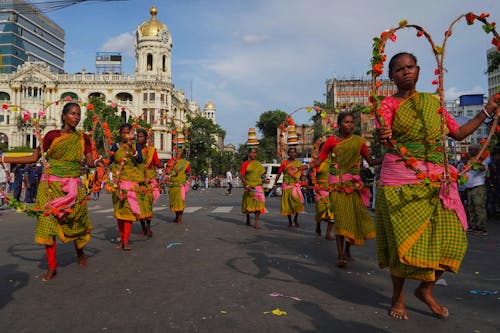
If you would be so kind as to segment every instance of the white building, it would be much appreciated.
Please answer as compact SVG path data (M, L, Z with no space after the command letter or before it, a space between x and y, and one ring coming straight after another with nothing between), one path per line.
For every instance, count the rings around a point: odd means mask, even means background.
M23 110L29 110L36 117L47 101L53 101L69 96L85 104L94 96L100 97L108 104L116 104L121 116L126 118L139 116L152 126L154 146L157 148L160 158L169 158L171 154L172 140L170 132L172 125L179 126L185 123L188 115L208 114L215 123L215 108L210 101L202 112L197 103L189 101L182 90L175 90L172 80L171 65L172 37L167 27L156 19L157 10L155 6L150 9L151 18L137 28L135 44L136 52L136 66L134 75L107 73L100 74L88 73L84 70L76 74L59 74L52 72L47 64L39 62L28 62L20 66L11 74L0 74L0 104L9 106L8 110L0 109L0 137L8 141L9 148L29 145L33 148L38 144L31 128L25 128L19 120ZM61 127L61 105L50 105L46 111L46 125L44 132ZM82 107L82 120L87 110Z

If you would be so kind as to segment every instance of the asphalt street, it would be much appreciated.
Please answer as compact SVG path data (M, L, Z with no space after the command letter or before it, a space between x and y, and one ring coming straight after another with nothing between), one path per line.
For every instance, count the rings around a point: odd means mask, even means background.
M130 252L116 249L117 229L109 194L102 193L100 201L89 201L89 209L94 227L92 239L86 248L89 259L89 267L79 268L72 243L57 243L58 275L50 282L42 282L40 277L47 269L43 247L33 242L35 219L11 210L0 210L0 332L416 332L500 332L500 295L475 295L470 291L499 291L500 284L500 221L489 220L489 236L469 236L469 247L460 272L456 274L444 273L443 284L435 287L436 298L451 311L447 320L436 319L412 294L418 282L408 280L405 286L409 321L401 321L389 317L387 313L390 304L391 286L389 272L378 268L375 253L375 240L370 240L362 247L353 247L352 253L356 260L343 269L337 268L335 243L315 235L314 206L310 204L299 219L301 228L288 228L287 219L279 215L279 197L270 198L266 204L269 213L262 216L260 231L245 225L240 206L242 189L233 189L233 195L226 196L223 189L189 191L183 225L172 223L174 215L168 210L168 196L163 194L156 206L155 216L152 223L154 235L150 240L139 234L140 226L134 223ZM287 314L277 315L271 312L278 309Z

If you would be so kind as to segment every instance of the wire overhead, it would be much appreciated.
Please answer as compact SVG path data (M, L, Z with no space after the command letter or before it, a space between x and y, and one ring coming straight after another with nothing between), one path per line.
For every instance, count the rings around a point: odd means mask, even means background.
M100 2L123 1L128 1L126 0L68 0L46 1L33 2L25 1L18 1L14 0L14 9L26 13L45 13L63 9L70 6L86 2ZM8 4L4 3L0 3L0 10L7 9L12 9L12 3Z

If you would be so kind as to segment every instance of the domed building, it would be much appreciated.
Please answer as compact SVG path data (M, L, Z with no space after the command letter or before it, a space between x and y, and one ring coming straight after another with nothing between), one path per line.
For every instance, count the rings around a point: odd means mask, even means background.
M175 90L172 80L171 64L172 37L166 25L156 18L158 11L153 5L150 11L151 18L140 25L136 30L135 43L136 66L134 75L111 72L97 73L88 73L83 69L81 73L71 74L59 74L52 72L47 64L40 62L27 62L20 66L11 74L0 74L0 138L7 143L9 148L24 146L36 147L38 144L31 128L25 125L22 119L22 110L29 110L33 117L37 119L39 111L45 107L47 101L51 102L68 96L86 105L92 97L99 97L109 105L116 105L117 111L124 120L134 117L140 117L152 126L153 141L161 159L171 158L172 138L169 130L185 123L188 115L209 115L214 122L216 110L212 102L208 102L202 112L197 102L189 101L182 90ZM61 106L53 104L45 109L44 132L61 127ZM82 120L86 115L87 109L82 106Z

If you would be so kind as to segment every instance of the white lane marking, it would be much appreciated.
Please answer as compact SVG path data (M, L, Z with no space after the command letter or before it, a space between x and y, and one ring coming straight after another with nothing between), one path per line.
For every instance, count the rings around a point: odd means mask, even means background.
M186 213L192 213L202 208L203 207L186 207L184 211Z
M213 210L212 209L212 213L230 213L233 208L233 206L222 206L218 207Z

